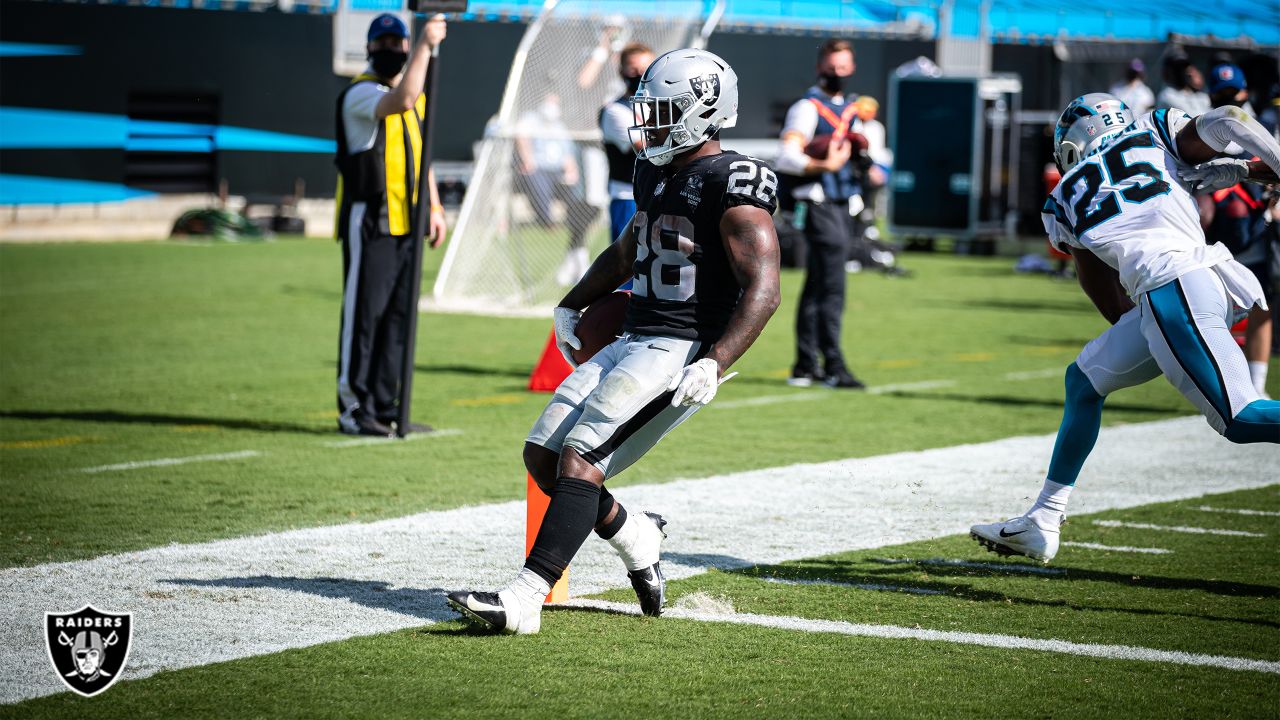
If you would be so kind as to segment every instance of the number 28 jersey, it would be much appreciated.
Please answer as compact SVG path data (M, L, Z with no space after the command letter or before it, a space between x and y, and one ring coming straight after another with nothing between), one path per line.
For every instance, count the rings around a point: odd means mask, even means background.
M698 158L676 171L641 160L636 162L633 180L637 209L633 224L637 245L632 293L623 330L636 334L680 337L710 343L721 337L743 291L733 273L720 231L720 222L725 211L739 205L757 206L772 214L776 207L777 177L765 162L728 150L719 154Z
M1181 178L1181 170L1188 167L1177 154L1176 135L1192 118L1178 109L1161 109L1145 114L1067 173L1045 203L1043 219L1051 243L1063 251L1075 247L1087 249L1118 271L1121 283L1132 298L1163 285L1192 270L1212 266L1231 258L1231 253L1219 244L1207 246L1200 223L1197 205Z

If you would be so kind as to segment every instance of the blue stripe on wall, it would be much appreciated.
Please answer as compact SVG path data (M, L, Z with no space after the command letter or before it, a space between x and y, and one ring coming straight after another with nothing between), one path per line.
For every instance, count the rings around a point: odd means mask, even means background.
M131 150L179 152L211 152L215 150L333 154L337 148L333 140L232 126L215 126L186 123L131 120L127 116L21 107L0 107L0 149L102 149L121 148Z
M0 205L93 203L102 202L115 202L155 195L153 193L117 184L91 181L0 173Z
M10 42L0 42L0 58L9 57L71 56L82 55L82 50L81 46L69 45Z

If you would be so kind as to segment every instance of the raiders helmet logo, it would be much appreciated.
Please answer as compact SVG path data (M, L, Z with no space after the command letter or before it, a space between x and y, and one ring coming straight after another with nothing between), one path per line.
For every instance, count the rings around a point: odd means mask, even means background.
M104 691L117 681L129 655L132 625L132 613L115 613L100 611L88 605L79 610L67 613L45 613L47 651L55 672L68 688L81 695L91 697Z
M709 73L708 74L693 78L690 81L694 94L702 104L709 106L714 105L720 96L721 87L719 74Z

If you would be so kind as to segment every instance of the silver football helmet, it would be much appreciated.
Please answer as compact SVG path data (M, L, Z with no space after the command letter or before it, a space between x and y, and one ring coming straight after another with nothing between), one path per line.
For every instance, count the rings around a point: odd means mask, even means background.
M637 124L630 129L632 140L644 144L637 155L656 165L666 165L676 156L699 146L721 129L733 127L736 123L738 110L738 90L736 73L722 58L704 50L688 48L668 52L656 58L646 70L631 101Z
M1061 172L1066 173L1092 152L1103 144L1105 140L1119 133L1135 120L1132 110L1119 99L1107 93L1090 93L1075 98L1062 113L1056 125L1054 137L1054 157Z

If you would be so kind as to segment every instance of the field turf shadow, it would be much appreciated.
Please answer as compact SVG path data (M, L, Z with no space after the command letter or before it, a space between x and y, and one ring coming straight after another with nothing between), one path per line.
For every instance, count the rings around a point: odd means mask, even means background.
M61 420L103 423L184 426L211 426L234 430L246 430L260 432L283 432L327 435L336 434L336 427L327 424L323 427L319 426L246 418L225 418L155 413L138 413L107 409L93 410L0 410L0 417L27 420Z
M161 582L192 587L219 587L248 589L265 588L304 593L331 599L345 599L370 608L385 610L433 621L457 620L457 613L449 609L445 599L447 591L440 588L393 588L389 582L327 577L303 578L299 577L263 575L212 579L166 579Z

